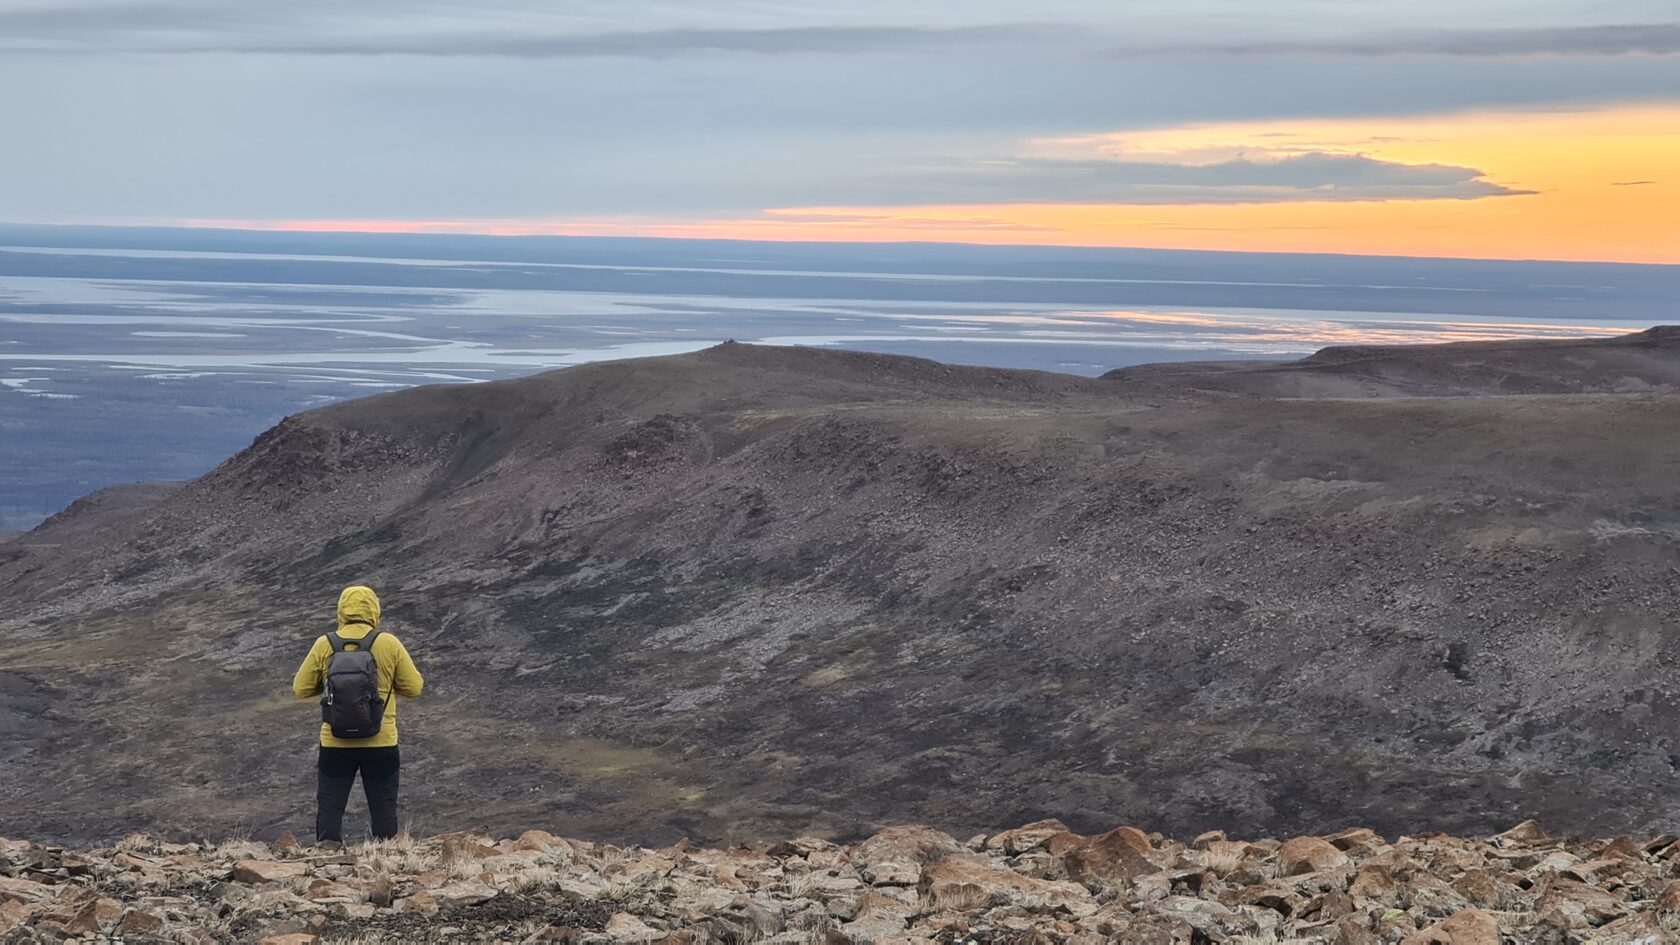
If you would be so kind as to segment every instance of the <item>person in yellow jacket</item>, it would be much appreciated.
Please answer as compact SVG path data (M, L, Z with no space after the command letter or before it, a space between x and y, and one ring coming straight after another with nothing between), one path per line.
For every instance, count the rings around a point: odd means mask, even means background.
M331 725L322 722L318 768L316 843L342 842L342 823L347 801L359 771L368 805L373 837L383 839L397 834L397 803L400 764L395 695L410 699L420 697L424 682L405 646L391 633L379 631L381 604L373 589L358 585L343 589L337 607L337 632L318 637L293 679L293 691L300 700L321 696L327 684L328 667L335 652L357 652L360 642L373 637L370 651L377 670L378 694L384 700L383 717L376 733L367 738L342 738L334 736Z

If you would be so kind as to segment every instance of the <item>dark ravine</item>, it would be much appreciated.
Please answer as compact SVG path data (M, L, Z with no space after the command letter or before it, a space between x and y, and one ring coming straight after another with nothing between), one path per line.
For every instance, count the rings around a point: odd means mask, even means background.
M291 700L287 680L345 582L371 582L430 680L428 697L402 709L407 813L418 831L541 824L588 838L656 844L816 833L846 839L891 822L922 821L960 835L1051 815L1086 833L1122 821L1180 837L1208 828L1285 835L1365 825L1383 832L1489 832L1531 815L1569 833L1657 832L1676 817L1680 589L1679 350L1671 329L1613 341L1328 353L1288 367L1135 370L1102 379L963 368L879 355L728 345L681 357L588 365L517 381L386 394L289 418L208 476L85 531L71 514L0 546L0 796L12 835L95 843L141 828L168 835L276 834L310 822L312 709Z

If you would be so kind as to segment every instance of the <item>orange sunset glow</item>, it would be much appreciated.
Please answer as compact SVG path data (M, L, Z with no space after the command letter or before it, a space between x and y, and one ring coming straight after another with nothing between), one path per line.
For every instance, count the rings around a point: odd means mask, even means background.
M342 220L238 221L238 225L287 230L639 236L826 241L926 241L1466 257L1680 263L1680 107L1664 105L1577 111L1491 112L1431 117L1202 124L1131 133L1027 142L1029 152L1084 151L1123 160L1142 157L1195 163L1253 151L1268 157L1310 152L1357 155L1407 165L1447 164L1476 168L1486 180L1523 193L1470 199L1294 200L1280 202L1163 204L1029 203L771 207L758 214L709 219L606 218L541 220Z

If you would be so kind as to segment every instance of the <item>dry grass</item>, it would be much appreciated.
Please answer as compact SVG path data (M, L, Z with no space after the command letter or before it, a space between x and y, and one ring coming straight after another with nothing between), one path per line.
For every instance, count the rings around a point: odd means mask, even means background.
M508 891L519 894L529 894L545 892L556 887L565 874L551 866L533 866L529 868L515 873L507 884Z
M438 854L414 842L405 832L390 840L373 840L361 845L358 850L362 864L376 873L382 872L393 875L423 873L438 866Z
M159 840L149 835L138 833L131 833L120 839L115 845L115 849L121 852L132 854L156 854L159 850Z
M1222 878L1229 875L1243 865L1243 857L1239 851L1227 850L1206 850L1199 853L1197 857L1200 866Z
M246 859L267 857L271 852L269 845L245 838L233 838L208 847L205 852L210 856L231 859Z
M445 873L452 881L477 881L487 870L481 861L463 858L451 860L444 865Z

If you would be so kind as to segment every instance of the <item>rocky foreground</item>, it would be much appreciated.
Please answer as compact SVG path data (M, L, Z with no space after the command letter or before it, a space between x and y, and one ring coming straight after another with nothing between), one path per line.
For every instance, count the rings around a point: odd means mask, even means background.
M1563 841L1548 837L1532 820L1484 841L1438 835L1387 840L1364 828L1322 837L1245 841L1209 832L1188 846L1126 826L1095 836L1074 835L1054 820L963 841L924 826L892 827L854 845L804 837L761 849L622 848L530 831L510 841L463 833L339 849L303 848L288 836L275 843L172 844L139 835L88 853L0 839L0 942L346 943L475 941L606 943L808 942L829 945L870 942L1195 943L1403 943L1407 945L1498 945L1502 942L1653 943L1680 939L1680 839Z

